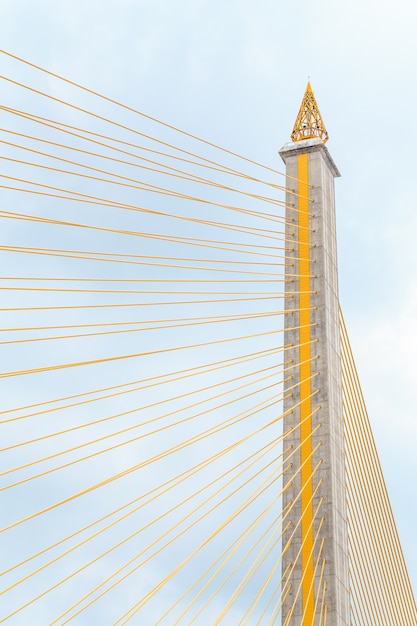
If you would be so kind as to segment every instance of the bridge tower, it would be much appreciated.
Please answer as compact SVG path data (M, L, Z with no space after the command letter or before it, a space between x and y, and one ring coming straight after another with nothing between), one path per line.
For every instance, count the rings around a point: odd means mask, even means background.
M334 179L340 174L325 145L328 135L309 82L289 142L278 152L286 165L287 184L286 237L291 261L286 273L287 284L285 341L286 355L297 366L290 370L293 378L287 382L284 450L289 448L288 459L292 466L284 483L283 513L292 522L283 539L283 626L316 626L326 623L332 626L349 626L349 594L342 401L339 308L335 218Z

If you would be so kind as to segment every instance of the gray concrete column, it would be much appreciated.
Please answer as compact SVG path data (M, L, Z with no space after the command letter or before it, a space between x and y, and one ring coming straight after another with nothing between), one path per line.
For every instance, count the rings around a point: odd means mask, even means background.
M298 555L304 536L300 526L293 532L304 510L299 493L302 488L300 472L295 478L291 477L300 466L300 451L293 453L289 460L293 465L284 481L284 485L292 481L283 498L283 508L293 506L285 520L293 521L283 539L283 547L292 536L292 542L283 557L282 572L287 572L288 594L284 603L282 624L288 626L319 625L323 584L319 585L323 556L325 560L323 578L326 582L327 626L346 626L350 625L344 455L340 349L338 282L335 217L334 178L340 175L326 147L320 139L315 138L286 144L279 153L286 165L287 187L298 193L299 155L308 154L308 172L309 196L308 211L310 263L311 308L309 315L312 324L309 338L311 342L311 409L312 449L318 448L312 455L312 490L317 490L312 500L314 513L321 502L313 523L314 561L308 565L314 569L306 572ZM286 311L300 308L299 247L297 240L299 197L287 191L286 202L293 204L286 211L288 223L286 230L288 253L293 260L292 266L287 268ZM290 396L285 401L284 410L289 412L284 421L284 430L296 429L285 437L284 449L291 445L293 450L300 445L300 407L300 370L298 365L289 371L293 377L285 385ZM294 346L286 350L285 357L297 365L300 360L300 329L300 314L296 311L286 315L285 344ZM304 575L314 580L314 602L317 606L315 622L303 615L303 590L298 595L291 618L289 614ZM317 558L323 536L325 538L320 558Z

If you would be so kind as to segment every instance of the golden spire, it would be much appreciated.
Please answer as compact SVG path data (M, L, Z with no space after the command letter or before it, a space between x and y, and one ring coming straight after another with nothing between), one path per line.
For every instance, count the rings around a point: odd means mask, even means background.
M328 134L324 124L311 87L310 82L308 82L307 86L291 136L292 141L296 142L304 139L315 138L320 138L325 143L328 139Z

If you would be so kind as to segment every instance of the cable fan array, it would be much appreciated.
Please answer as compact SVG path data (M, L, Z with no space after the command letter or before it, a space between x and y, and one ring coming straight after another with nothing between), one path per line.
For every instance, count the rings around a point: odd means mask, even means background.
M298 364L286 358L283 334L285 315L296 307L295 296L285 292L295 243L285 235L285 183L280 172L200 139L4 52L11 65L11 75L2 77L2 167L3 269L0 286L3 295L1 345L4 354L2 428L3 555L3 621L60 624L75 623L276 623L283 600L280 561L283 531L291 522L282 507L283 475L293 470L283 446L284 388Z

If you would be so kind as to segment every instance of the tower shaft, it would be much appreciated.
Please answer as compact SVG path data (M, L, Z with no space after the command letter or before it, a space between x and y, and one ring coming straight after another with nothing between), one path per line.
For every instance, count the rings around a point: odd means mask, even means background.
M340 175L321 138L311 138L287 145L279 152L286 165L287 188L295 190L287 192L287 209L286 246L292 259L286 273L286 325L285 329L286 361L291 360L285 395L284 448L292 466L284 483L283 515L293 522L283 537L283 626L311 626L320 624L320 615L327 615L326 624L333 626L349 626L349 598L342 403L339 309L335 221L334 178Z

